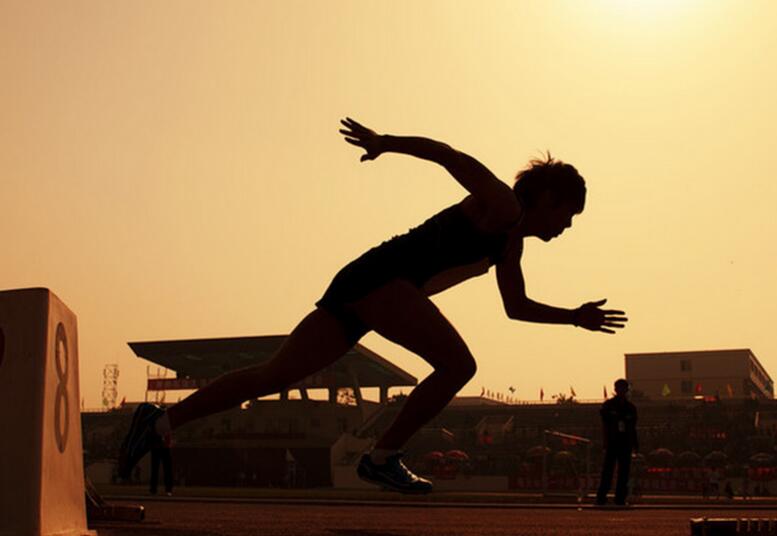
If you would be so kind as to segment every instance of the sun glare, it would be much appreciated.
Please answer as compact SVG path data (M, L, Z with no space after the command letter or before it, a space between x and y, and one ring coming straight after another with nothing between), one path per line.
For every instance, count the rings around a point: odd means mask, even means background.
M626 18L643 20L653 19L653 20L665 17L672 17L688 11L696 2L692 0L600 0L601 6L614 15Z
M635 39L644 39L646 31L651 38L664 38L670 33L686 28L692 22L694 16L704 17L710 6L699 0L592 0L588 2L568 3L577 19L587 20L605 31L617 30L619 34L625 33Z

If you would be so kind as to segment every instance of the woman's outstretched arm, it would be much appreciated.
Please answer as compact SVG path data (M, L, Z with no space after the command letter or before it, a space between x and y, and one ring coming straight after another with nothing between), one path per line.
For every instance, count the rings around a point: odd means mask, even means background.
M522 252L522 242L514 242L508 248L503 259L496 266L497 282L507 316L512 319L538 323L559 324L568 324L594 331L598 331L614 335L616 329L623 328L628 320L623 311L617 310L605 310L600 308L607 301L588 302L575 309L566 309L548 305L531 300L526 296L525 285L520 263Z
M361 157L361 161L373 160L383 153L390 152L405 154L437 163L442 166L490 213L491 221L500 221L506 224L514 222L519 216L521 210L511 189L475 158L454 149L444 143L421 137L406 137L386 135L380 135L349 118L340 121L345 128L340 130L346 141L363 149L367 152Z

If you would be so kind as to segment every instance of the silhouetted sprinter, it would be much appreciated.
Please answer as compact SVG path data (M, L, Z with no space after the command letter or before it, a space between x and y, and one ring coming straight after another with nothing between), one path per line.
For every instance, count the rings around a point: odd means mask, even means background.
M475 159L440 142L423 138L379 135L351 119L342 120L344 140L365 150L360 161L373 160L384 153L401 153L440 164L470 193L460 202L445 209L403 235L384 242L341 269L313 310L298 324L270 362L225 374L164 412L148 403L138 407L130 431L122 446L119 463L120 475L125 475L148 450L148 445L156 434L165 434L189 421L234 407L246 400L278 392L335 362L370 330L424 358L435 370L412 391L396 419L370 452L362 457L357 472L363 480L404 492L429 492L433 484L409 471L402 462L400 449L419 428L439 413L476 372L476 363L465 342L428 297L485 272L496 264L496 275L506 314L512 319L545 323L575 325L594 331L612 333L627 321L622 311L600 309L606 300L587 303L575 309L563 309L536 302L526 297L520 263L524 237L535 236L546 242L560 235L583 209L586 191L584 181L573 166L551 159L536 161L518 175L512 190Z
M616 394L610 399L605 401L602 406L600 412L603 430L604 456L601 478L596 501L596 505L604 505L607 501L607 495L610 489L615 466L617 461L618 470L615 495L615 504L622 506L626 504L630 466L632 452L637 452L639 448L636 430L637 412L635 405L626 398L630 387L626 379L618 379L614 385Z

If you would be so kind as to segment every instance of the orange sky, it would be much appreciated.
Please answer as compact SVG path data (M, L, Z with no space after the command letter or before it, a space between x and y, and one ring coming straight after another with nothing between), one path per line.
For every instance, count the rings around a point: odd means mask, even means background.
M601 297L629 313L630 325L616 336L510 321L503 314L492 271L434 299L465 337L479 362L479 372L462 393L478 394L483 387L529 399L574 388L580 398L595 398L624 371L623 353L750 347L770 373L777 378L777 283L774 279L777 193L774 152L777 112L777 4L770 2L635 1L501 2L391 2L38 2L7 0L0 4L0 158L2 230L5 237L0 289L48 286L78 314L82 395L88 408L100 406L104 364L120 364L119 397L143 398L146 368L125 345L127 341L287 333L313 305L337 269L366 249L413 226L465 194L457 183L434 165L391 154L365 165L337 133L339 118L348 115L381 132L430 136L477 156L506 182L542 149L574 164L588 180L588 207L564 236L550 244L528 239L523 261L531 298L567 308ZM361 342L420 378L431 370L423 361L371 334Z

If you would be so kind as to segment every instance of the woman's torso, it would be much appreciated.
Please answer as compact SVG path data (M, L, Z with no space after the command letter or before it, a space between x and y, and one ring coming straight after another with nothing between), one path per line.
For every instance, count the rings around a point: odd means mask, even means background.
M421 288L429 295L439 292L467 279L486 273L491 266L500 260L513 234L512 227L500 230L491 230L492 225L488 220L488 214L482 210L472 197L468 196L464 200L441 211L407 233L393 238L373 250L384 250L394 253L387 256L397 276L406 278Z

